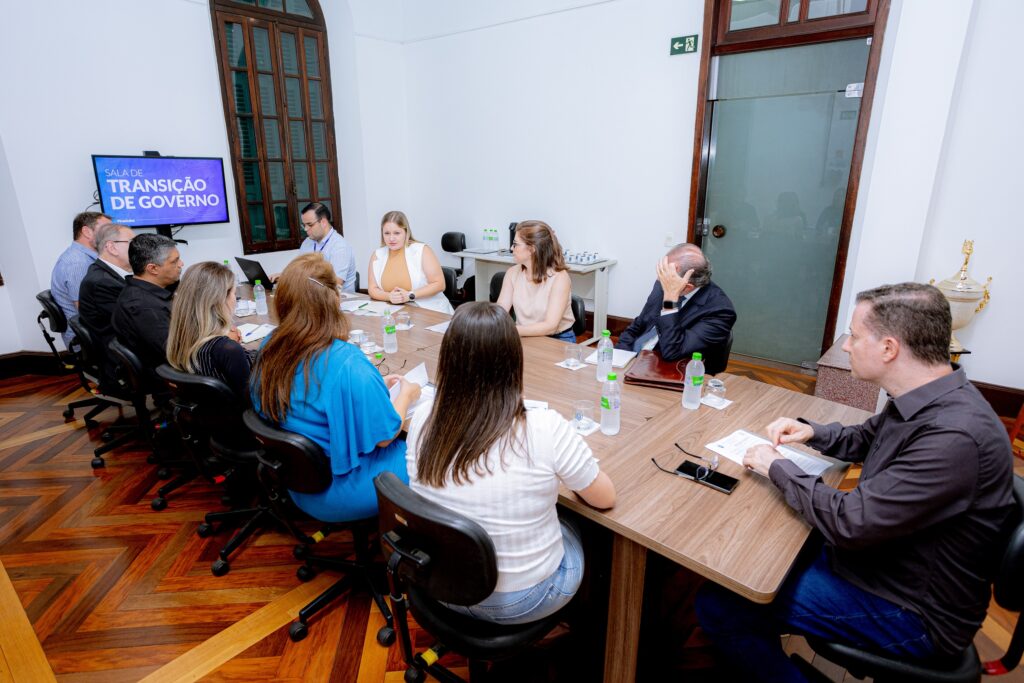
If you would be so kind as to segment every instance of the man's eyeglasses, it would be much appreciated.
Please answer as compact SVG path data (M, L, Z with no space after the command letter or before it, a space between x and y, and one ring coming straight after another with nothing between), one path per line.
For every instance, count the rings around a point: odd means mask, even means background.
M674 442L675 447L689 457L699 460L705 463L707 468L712 471L717 470L719 463L719 456L717 453L710 459L704 457L690 452L684 448L677 442Z

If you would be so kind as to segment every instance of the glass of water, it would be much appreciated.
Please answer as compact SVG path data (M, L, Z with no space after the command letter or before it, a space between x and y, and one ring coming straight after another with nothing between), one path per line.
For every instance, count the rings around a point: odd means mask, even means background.
M725 402L726 388L724 382L719 379L708 379L705 384L706 389L704 394L707 401L713 405L720 406Z
M589 400L578 400L573 402L573 425L578 432L588 432L594 425L593 415L594 403Z
M580 367L582 364L582 353L583 347L576 344L566 344L565 348L564 365L569 368L574 369Z
M411 318L410 314L406 313L399 313L395 315L396 328L399 330L407 330L411 329Z

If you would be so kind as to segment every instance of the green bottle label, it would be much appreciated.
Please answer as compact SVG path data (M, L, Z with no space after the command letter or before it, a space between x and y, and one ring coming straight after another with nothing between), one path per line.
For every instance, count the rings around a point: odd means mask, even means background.
M693 386L700 386L703 384L704 378L703 376L694 376L693 379Z
M390 325L392 326L385 326L384 330L386 334L394 334L396 330L395 325Z
M607 397L602 396L601 399L601 404L602 408L606 409L610 409L610 405L609 401Z

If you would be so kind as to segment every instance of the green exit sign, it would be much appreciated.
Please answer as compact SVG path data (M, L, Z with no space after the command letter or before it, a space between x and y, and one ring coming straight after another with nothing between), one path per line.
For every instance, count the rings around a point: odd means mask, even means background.
M698 34L673 38L671 39L670 55L693 53L697 52L698 40Z

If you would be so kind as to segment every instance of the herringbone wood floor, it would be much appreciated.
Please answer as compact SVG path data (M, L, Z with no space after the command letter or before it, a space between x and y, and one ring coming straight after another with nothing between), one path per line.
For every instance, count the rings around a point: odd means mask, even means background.
M274 531L259 535L232 558L230 573L217 579L208 568L225 536L200 539L195 532L204 512L220 508L218 489L196 482L172 495L168 509L154 513L148 504L160 482L141 448L122 448L108 455L106 468L95 472L88 467L92 449L100 442L98 430L88 431L80 420L65 423L60 414L68 401L82 397L74 379L31 376L0 382L0 634L0 680L48 680L47 665L60 681L179 681L401 681L403 667L396 647L382 649L373 638L383 619L367 598L357 595L323 612L306 640L292 644L286 630L299 608L335 578L328 572L305 585L296 578L291 538ZM977 641L984 656L994 656L1007 644L1016 616L994 609ZM781 375L778 382L797 390L813 388L813 383ZM738 366L729 370L769 381L771 373ZM347 539L331 537L324 543L345 551ZM542 662L536 675L522 674L521 681L548 675ZM796 651L805 646L796 637L787 645ZM14 590L4 591L3 569ZM1024 680L1017 672L1003 679ZM577 680L561 673L556 680ZM837 681L844 673L829 671Z

